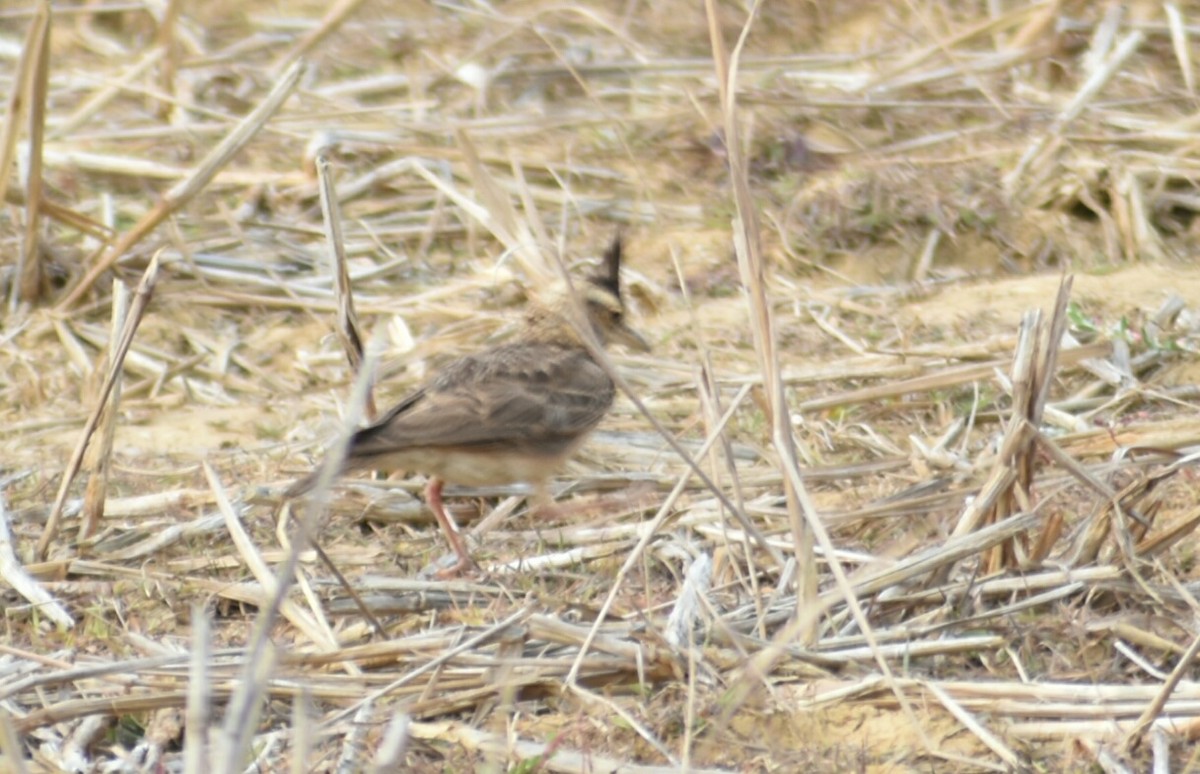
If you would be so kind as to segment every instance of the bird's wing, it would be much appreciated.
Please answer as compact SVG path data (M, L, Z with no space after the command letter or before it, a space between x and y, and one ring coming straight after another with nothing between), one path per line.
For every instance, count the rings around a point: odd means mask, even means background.
M441 372L437 379L396 406L377 422L355 434L350 455L359 459L415 448L444 447L501 448L552 452L594 427L611 406L615 387L605 371L582 349L541 344L519 344L460 359Z

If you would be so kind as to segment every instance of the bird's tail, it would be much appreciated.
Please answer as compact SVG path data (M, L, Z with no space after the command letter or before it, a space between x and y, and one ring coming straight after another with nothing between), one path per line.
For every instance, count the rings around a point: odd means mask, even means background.
M356 431L351 437L347 448L345 457L335 474L335 478L349 472L370 467L372 455L363 453L364 440L369 438L371 433L375 430L375 426L370 426ZM307 493L315 486L323 468L326 463L322 462L313 469L310 473L291 484L284 492L284 496L288 498L298 497Z
M310 473L292 483L284 492L285 498L292 498L302 496L314 488L321 474L326 462L321 462ZM363 469L370 460L365 460L355 453L353 445L358 436L354 436L349 454L339 467L334 476L335 480L342 475L351 471Z
M305 494L311 490L315 485L321 471L321 467L319 466L310 473L291 484L284 492L285 498L294 498Z

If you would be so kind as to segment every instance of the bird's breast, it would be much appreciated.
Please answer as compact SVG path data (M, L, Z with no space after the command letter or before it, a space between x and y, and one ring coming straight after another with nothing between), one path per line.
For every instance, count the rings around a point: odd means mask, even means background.
M371 458L370 466L377 469L418 473L438 477L449 483L472 487L497 486L521 483L537 484L554 475L582 442L582 437L552 448L543 448L535 451L521 448L494 448L473 449L468 447L450 448L412 448Z

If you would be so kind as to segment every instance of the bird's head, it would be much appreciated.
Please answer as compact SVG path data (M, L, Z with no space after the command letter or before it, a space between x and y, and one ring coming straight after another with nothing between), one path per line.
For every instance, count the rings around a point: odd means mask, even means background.
M648 342L627 324L625 306L621 290L620 273L622 246L620 235L615 238L604 255L600 271L588 279L581 289L581 300L586 317L597 337L605 344L619 343L638 351L646 352L650 350Z
M566 343L582 345L578 331L585 324L602 344L620 343L637 351L649 351L650 347L646 340L628 325L620 281L621 241L618 235L605 253L598 272L575 284L577 300L564 288L548 292L546 302L532 304L528 310L524 337L528 340ZM578 318L581 311L583 319Z

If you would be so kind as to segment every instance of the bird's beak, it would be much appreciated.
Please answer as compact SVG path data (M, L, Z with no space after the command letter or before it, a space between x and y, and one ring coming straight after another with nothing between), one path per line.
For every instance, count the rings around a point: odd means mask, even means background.
M651 349L650 344L638 333L623 323L614 327L610 332L610 337L614 342L622 344L633 350L640 352L649 352Z

